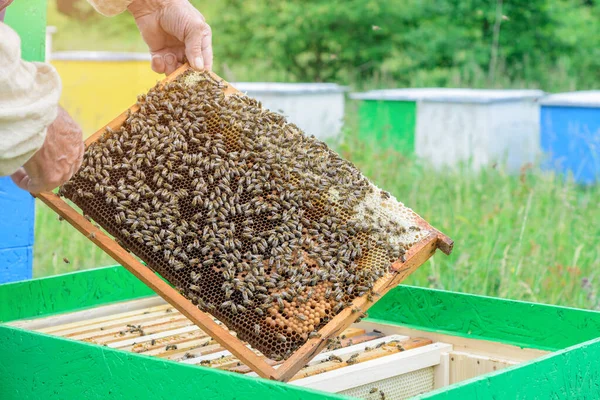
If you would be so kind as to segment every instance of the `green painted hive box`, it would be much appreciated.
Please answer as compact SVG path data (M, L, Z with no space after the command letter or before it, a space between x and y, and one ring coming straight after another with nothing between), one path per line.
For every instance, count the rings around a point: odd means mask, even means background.
M256 378L182 316L121 267L109 267L47 278L0 285L0 399L308 399L331 398L400 399L404 398L441 399L549 399L600 398L600 312L513 301L406 286L394 288L371 309L369 318L357 323L287 384Z

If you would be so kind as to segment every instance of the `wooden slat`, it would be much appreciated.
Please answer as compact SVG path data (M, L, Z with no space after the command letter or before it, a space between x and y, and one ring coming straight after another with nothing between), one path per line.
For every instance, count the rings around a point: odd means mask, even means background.
M194 349L199 349L209 347L208 345L214 341L210 336L205 336L207 337L190 340L185 340L178 342L169 342L169 345L176 345L177 349L166 350L167 346L163 343L160 347L143 352L144 355L151 355L169 359L173 356L181 355ZM221 348L219 344L214 344L211 348L207 349L207 353L214 352Z
M102 335L99 335L87 338L75 338L73 339L91 342L99 344L106 344L108 345L115 342L119 342L125 339L132 338L144 338L145 335L149 335L166 331L195 325L187 319L183 318L180 320L151 325L143 327L144 335L143 335L136 331L125 331L123 335L119 332Z
M108 319L98 322L72 327L63 328L45 333L67 337L89 333L90 335L100 330L108 332L112 328L121 328L116 331L123 329L127 324L132 325L141 325L159 320L168 319L172 320L186 318L179 313L166 313L164 309L156 311L138 314L130 316L116 317L112 319ZM167 309L173 306L169 305Z
M138 352L139 348L146 343L151 343L153 340L157 343L170 343L171 341L190 338L204 337L208 335L195 325L192 325L172 330L163 331L135 338L129 338L121 341L109 343L108 347L127 351Z
M343 338L345 339L340 339L340 344L343 348L351 345L358 344L373 340L384 336L383 334L372 332L350 337ZM343 333L340 337L344 337Z
M431 344L431 340L420 338L412 338L403 341L387 344L380 347L359 353L354 359L358 363L363 362L412 349ZM303 369L292 378L291 381L304 378L318 374L323 373L351 365L348 362L350 355L340 357L344 361L328 361L321 363L308 366Z
M40 332L49 333L68 327L85 325L90 321L97 322L112 318L115 314L134 315L139 312L142 313L143 309L162 306L173 308L158 296L154 296L135 300L125 301L74 312L66 313L45 317L15 321L8 323L8 325L24 329L33 330Z

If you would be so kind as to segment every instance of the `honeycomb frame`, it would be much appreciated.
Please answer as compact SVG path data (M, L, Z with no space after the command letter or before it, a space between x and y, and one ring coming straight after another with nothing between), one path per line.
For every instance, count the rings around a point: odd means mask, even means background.
M304 343L276 370L260 360L253 358L254 353L246 348L242 342L227 331L213 322L212 316L198 309L192 302L164 283L146 267L134 258L114 240L100 231L59 197L51 194L41 194L40 198L73 225L165 299L240 358L261 376L285 381L326 345L328 340L350 325L384 294L401 281L429 258L438 247L447 254L451 251L452 241L437 231L415 214L413 216L417 226L428 234L410 248L401 260L394 262L390 269L396 273L387 274L375 282L370 295L364 295L353 299L351 305L347 305L318 330L318 334L303 339ZM123 125L128 116L137 111L139 107L135 105L86 140L86 147L95 142L103 136L107 127L114 132ZM222 83L225 96L238 93L235 89L212 73L214 80ZM163 81L163 84L172 81L187 71L188 67L184 66Z

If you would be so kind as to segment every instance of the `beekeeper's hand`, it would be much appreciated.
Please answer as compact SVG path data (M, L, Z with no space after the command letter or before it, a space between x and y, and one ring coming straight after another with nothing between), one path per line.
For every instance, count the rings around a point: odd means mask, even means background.
M35 194L54 189L70 179L81 166L84 150L84 146L81 129L65 110L59 107L57 119L48 127L43 145L22 167L10 176L20 188Z
M152 68L155 72L169 74L182 65L185 56L193 68L199 70L204 69L211 70L213 61L212 46L212 35L210 26L206 22L204 16L186 0L134 0L128 7L135 20L143 38L150 50L152 57Z

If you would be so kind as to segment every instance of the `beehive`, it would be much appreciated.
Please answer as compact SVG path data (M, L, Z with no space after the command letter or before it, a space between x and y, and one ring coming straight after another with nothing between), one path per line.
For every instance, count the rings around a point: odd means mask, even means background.
M258 102L241 94L225 95L225 83L206 73L186 71L170 82L158 85L147 94L138 98L138 111L128 113L118 129L107 129L102 136L88 146L81 169L59 192L77 205L129 250L162 276L198 308L215 316L255 349L274 360L286 359L343 310L351 307L355 298L365 296L371 303L380 294L372 289L378 280L390 280L394 274L389 267L395 262L404 262L408 251L421 240L437 232L388 193L377 188L364 177L357 168L314 138L306 136L281 116L262 108ZM363 316L361 308L355 308L353 320Z

